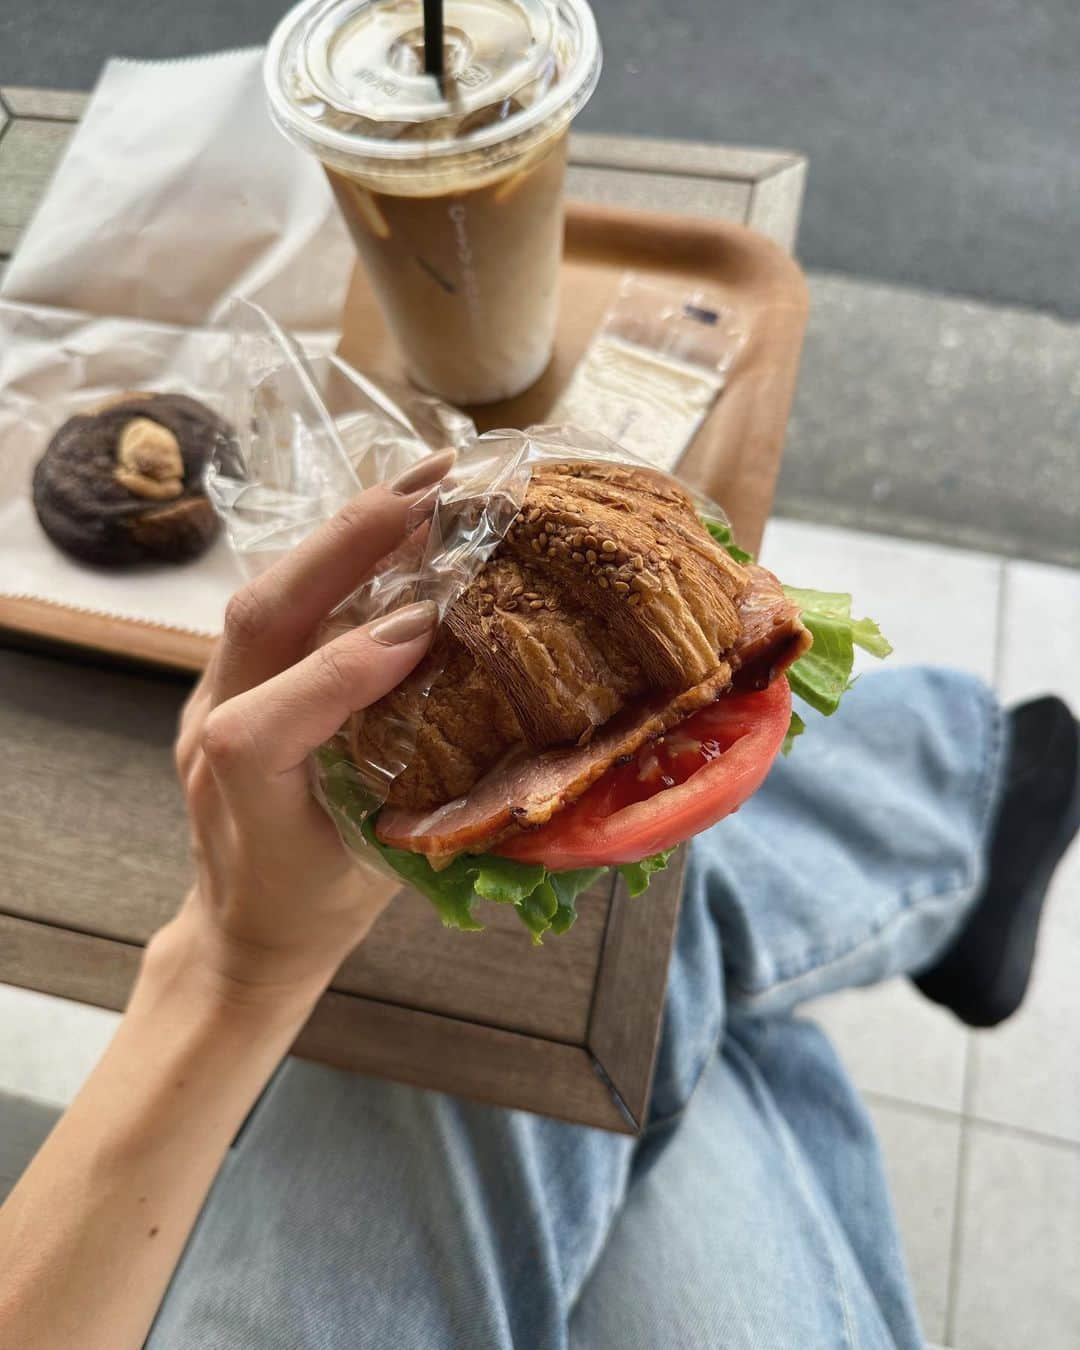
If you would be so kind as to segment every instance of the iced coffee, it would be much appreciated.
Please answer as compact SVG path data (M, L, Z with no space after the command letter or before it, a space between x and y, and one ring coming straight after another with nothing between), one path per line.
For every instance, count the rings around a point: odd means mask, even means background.
M415 383L458 404L483 403L513 396L537 381L550 359L555 328L562 229L567 127L595 86L600 61L595 26L585 0L445 0L445 74L441 81L424 73L421 0L324 0L302 5L283 20L269 47L265 72L272 111L285 132L318 155L326 169L387 321Z

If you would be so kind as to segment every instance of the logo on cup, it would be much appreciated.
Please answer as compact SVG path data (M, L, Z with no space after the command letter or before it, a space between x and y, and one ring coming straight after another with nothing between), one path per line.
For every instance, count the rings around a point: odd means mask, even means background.
M480 64L475 63L464 69L456 78L459 84L467 88L475 88L490 80L490 72Z
M448 213L454 229L456 254L461 276L463 294L473 323L478 322L480 315L480 286L475 267L467 223L468 213L464 204L458 202L451 206Z
M369 68L361 68L357 70L355 78L359 81L370 86L388 98L396 98L401 89L400 85L382 76L377 72Z

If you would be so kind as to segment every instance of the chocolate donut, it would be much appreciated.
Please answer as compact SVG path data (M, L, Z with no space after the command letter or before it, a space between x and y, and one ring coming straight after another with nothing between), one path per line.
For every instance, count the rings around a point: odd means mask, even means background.
M146 562L182 563L199 555L210 545L218 530L217 517L203 490L204 469L212 457L236 458L236 444L228 424L197 400L177 394L126 393L64 423L52 438L33 475L33 502L41 525L54 543L78 560L117 569Z

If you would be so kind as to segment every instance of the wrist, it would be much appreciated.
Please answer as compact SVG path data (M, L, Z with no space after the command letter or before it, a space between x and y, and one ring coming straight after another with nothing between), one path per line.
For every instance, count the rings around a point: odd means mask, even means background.
M218 1025L248 1026L270 1032L282 1027L300 1028L332 976L333 970L277 972L260 962L257 976L253 971L254 962L239 958L227 940L207 927L190 895L174 918L151 937L146 949L136 990L158 997L180 994L187 1006Z

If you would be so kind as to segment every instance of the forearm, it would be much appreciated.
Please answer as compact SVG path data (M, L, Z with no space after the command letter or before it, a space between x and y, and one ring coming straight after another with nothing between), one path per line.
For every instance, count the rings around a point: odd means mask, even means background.
M233 1136L301 1026L319 992L319 984L249 997L212 979L194 951L194 939L182 916L152 943L125 1015L108 1050L0 1211L0 1342L46 1350L78 1344L84 1350L124 1350L141 1346L193 1224Z

